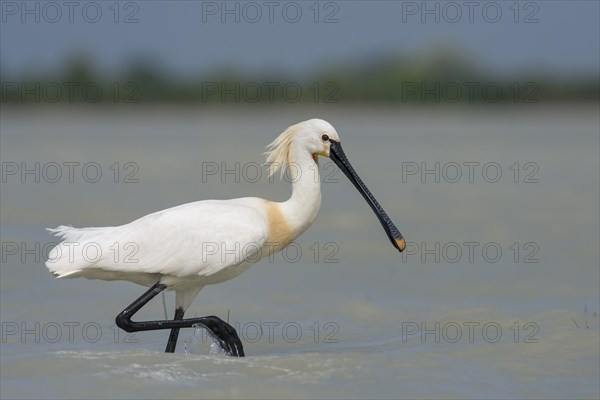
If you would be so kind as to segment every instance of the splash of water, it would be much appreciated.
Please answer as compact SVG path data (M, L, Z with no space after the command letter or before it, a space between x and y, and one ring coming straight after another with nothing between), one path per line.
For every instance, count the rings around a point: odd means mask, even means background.
M219 340L210 331L200 324L195 324L192 326L194 329L192 336L184 342L185 353L188 354L201 355L206 354L205 345L209 339L211 342L209 355L221 355L226 353L221 346Z

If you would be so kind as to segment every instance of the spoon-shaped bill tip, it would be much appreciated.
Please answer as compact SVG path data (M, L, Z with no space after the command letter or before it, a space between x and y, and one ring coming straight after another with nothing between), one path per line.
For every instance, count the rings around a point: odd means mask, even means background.
M400 252L404 251L406 247L406 244L404 239L402 238L398 239L396 239L396 243L398 247L397 247Z

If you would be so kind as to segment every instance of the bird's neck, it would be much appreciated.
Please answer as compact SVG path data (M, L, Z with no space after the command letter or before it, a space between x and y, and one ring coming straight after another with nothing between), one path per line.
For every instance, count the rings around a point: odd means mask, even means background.
M305 150L292 145L290 149L288 171L286 172L287 180L291 181L293 191L291 197L285 202L281 203L281 209L287 221L291 224L298 235L306 230L312 223L316 217L320 208L321 201L320 180L318 165L311 154Z

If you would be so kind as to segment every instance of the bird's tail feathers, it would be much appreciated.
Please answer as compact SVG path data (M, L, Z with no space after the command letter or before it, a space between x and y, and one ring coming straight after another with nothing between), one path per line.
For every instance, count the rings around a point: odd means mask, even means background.
M75 228L71 226L62 225L53 229L47 228L53 235L60 238L61 242L51 250L48 255L48 259L45 264L52 274L59 278L70 277L76 277L78 272L98 262L84 250L91 245L97 246L94 240L99 237L106 228L99 228L95 227L85 228Z

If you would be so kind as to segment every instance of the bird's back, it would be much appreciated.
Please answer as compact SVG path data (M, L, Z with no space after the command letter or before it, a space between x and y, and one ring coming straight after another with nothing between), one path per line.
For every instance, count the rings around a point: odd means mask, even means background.
M124 225L113 227L76 228L64 226L49 230L64 240L51 251L46 265L50 271L58 277L83 277L108 280L128 280L144 285L154 284L159 278L167 276L174 280L203 279L207 284L226 280L240 273L237 268L259 260L261 249L268 236L268 228L260 206L262 199L244 198L228 200L209 200L189 203L150 214Z

